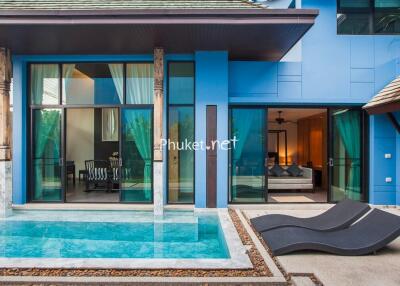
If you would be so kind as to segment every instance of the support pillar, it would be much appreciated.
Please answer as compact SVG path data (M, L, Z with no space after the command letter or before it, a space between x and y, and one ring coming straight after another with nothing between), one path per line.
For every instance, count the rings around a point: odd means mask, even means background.
M161 48L155 48L154 51L154 140L154 159L153 166L154 174L153 172L154 204L154 216L163 216L164 199L163 188L163 149L162 143L163 135L163 94L164 72L164 50Z
M10 101L11 69L11 60L10 51L4 48L0 48L0 217L5 217L11 214L12 208L12 178L11 143L11 124Z

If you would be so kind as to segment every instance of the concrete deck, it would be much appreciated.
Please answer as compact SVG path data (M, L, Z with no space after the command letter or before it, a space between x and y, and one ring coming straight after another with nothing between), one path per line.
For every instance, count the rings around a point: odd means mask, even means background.
M343 285L354 285L373 286L380 285L391 286L400 285L400 238L394 241L386 248L380 251L375 255L371 255L356 257L340 256L314 252L305 252L286 255L282 256L278 256L278 260L285 270L289 273L312 273L325 285ZM318 215L331 205L325 205L319 205L321 209L317 209L315 204L311 209L306 205L298 205L290 210L287 205L280 209L276 206L269 207L253 208L242 211L249 218L265 214L284 214L302 217L306 217ZM400 208L383 208L384 210L395 214L400 215Z

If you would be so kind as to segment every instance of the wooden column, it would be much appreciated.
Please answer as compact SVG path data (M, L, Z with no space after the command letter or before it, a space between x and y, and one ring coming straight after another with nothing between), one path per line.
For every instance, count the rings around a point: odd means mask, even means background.
M154 161L163 161L162 143L161 141L163 137L163 131L162 133L163 125L163 94L164 72L164 50L161 48L156 48L154 51Z
M153 149L154 153L153 172L153 185L154 207L154 216L163 216L164 196L163 178L164 174L163 169L163 148L162 144L163 134L163 94L164 72L164 50L161 48L155 48L154 51L154 127L154 144Z
M10 101L10 95L11 73L11 59L9 50L4 48L0 48L0 161L11 161L11 124Z
M12 134L11 129L10 96L11 72L11 59L9 50L0 47L0 217L5 217L11 214L12 206L12 173L11 150L11 138Z

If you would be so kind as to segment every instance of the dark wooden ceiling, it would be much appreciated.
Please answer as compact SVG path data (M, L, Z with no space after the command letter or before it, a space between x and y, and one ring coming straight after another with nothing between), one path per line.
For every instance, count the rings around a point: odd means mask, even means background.
M200 50L228 50L231 59L256 60L264 60L275 61L281 59L290 49L312 26L318 14L317 10L292 9L280 10L271 10L261 9L248 11L186 11L154 11L135 11L131 13L113 11L112 15L102 11L73 11L55 13L54 11L33 12L25 11L0 14L0 46L11 48L13 54L144 54L152 53L155 46L164 47L167 53L190 53Z

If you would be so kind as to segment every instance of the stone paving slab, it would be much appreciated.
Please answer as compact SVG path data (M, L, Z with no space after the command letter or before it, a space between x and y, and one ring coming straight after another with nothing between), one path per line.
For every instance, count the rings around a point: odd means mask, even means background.
M350 285L377 286L375 285L396 286L400 285L400 238L398 238L375 255L357 256L340 256L316 252L299 252L276 257L280 264L288 273L313 273L321 280L324 285L343 286ZM245 210L244 214L249 218L265 214L284 214L302 217L308 217L318 215L326 209L313 209L309 210L305 209L299 209L291 210L274 208L272 209ZM381 209L395 214L400 215L400 208L389 207Z
M295 276L297 277L292 277L292 281L294 285L295 286L315 286L315 284L309 277Z

